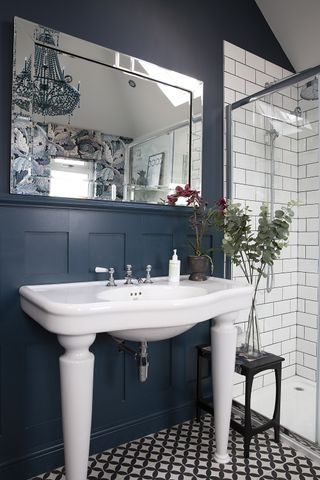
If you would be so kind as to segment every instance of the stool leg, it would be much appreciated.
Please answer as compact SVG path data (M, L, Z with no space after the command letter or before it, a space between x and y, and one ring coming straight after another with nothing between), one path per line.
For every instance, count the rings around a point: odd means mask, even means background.
M280 439L280 419L281 397L281 364L280 364L273 370L275 371L276 389L275 407L274 410L273 418L275 422L274 431L275 442L279 443Z
M244 458L249 458L249 449L252 436L252 432L251 411L251 398L253 379L253 375L248 374L246 378L245 399L245 414L244 437Z
M201 357L199 349L197 351L197 369L196 388L196 393L197 397L196 400L196 421L199 422L200 420L200 414L199 401L201 397L201 382L202 374L201 361Z

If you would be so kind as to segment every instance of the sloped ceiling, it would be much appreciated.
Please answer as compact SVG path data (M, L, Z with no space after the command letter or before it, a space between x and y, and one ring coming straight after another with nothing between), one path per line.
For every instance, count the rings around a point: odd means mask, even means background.
M320 65L320 0L255 0L258 6L294 68L298 72L314 66Z

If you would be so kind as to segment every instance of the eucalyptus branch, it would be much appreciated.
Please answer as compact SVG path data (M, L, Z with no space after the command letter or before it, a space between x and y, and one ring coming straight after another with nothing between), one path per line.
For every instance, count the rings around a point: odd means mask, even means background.
M241 267L243 266L242 270L244 271L246 278L248 282L248 283L252 283L252 279L250 275L249 275L247 271L246 262L243 256L243 252L241 251L239 252L242 260L242 265L240 265ZM249 268L250 268L250 264L248 263Z
M248 207L242 208L240 204L234 203L227 201L223 206L222 215L221 217L221 210L216 213L216 224L224 233L224 237L222 247L225 254L230 257L233 263L240 267L249 284L254 284L254 271L258 273L256 280L254 298L256 298L257 290L262 277L266 276L264 272L266 265L273 265L274 261L279 258L282 250L287 244L289 236L289 228L294 214L293 210L294 202L290 202L285 206L280 209L275 211L273 220L270 220L267 205L263 204L260 209L257 232L253 233Z

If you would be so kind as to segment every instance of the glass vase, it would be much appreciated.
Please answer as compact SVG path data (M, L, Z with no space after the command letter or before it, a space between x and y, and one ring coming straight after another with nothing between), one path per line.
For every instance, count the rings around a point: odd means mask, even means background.
M248 356L257 357L261 355L261 344L259 326L255 300L253 300L252 303L249 314L247 328L245 338L245 342L243 350Z

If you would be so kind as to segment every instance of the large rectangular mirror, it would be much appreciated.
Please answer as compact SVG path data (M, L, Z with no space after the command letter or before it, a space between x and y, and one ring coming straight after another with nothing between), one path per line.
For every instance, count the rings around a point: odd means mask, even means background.
M202 116L203 86L201 81L160 67L19 18L15 18L14 64L13 69L11 169L11 193L21 194L152 203L161 203L177 184L190 183L194 188L201 189Z

